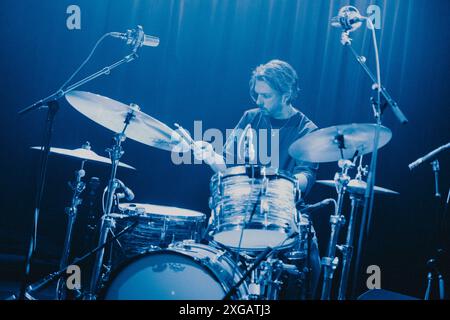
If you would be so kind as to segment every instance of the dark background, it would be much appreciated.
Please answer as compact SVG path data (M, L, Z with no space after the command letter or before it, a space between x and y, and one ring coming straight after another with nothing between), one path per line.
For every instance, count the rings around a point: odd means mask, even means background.
M2 33L0 60L2 164L0 224L0 253L24 255L32 219L39 154L28 147L41 144L45 114L44 110L18 115L19 110L55 91L82 62L101 35L111 31L124 31L141 23L146 33L159 36L162 42L158 48L143 47L139 52L139 59L79 88L127 103L137 103L143 111L172 127L176 121L192 132L194 120L203 120L203 128L231 129L252 103L248 91L248 81L253 67L274 58L287 60L299 73L301 92L295 105L321 128L338 124L374 122L369 102L371 83L350 53L339 42L340 30L331 27L329 21L343 5L355 5L364 16L369 5L376 4L381 8L381 29L376 31L380 50L382 82L409 119L409 124L401 126L389 108L385 113L382 123L393 131L393 139L380 151L376 184L400 192L400 196L376 196L371 232L364 248L363 274L370 264L381 266L381 287L422 298L426 283L426 261L433 253L433 239L437 232L433 198L433 175L429 163L410 173L407 164L449 140L449 34L450 1L445 0L355 1L299 0L227 0L55 1L5 1L0 2L0 22ZM137 202L176 206L208 213L209 182L212 172L206 165L173 165L169 152L152 148L129 139L125 143L123 161L138 168L135 172L119 169L117 176L135 190ZM48 170L48 178L38 232L38 257L55 264L62 249L66 222L63 210L71 196L66 182L71 179L80 162L51 155ZM73 149L89 140L97 153L106 156L104 149L110 145L111 132L78 113L63 99L55 122L52 146ZM100 46L77 80L123 57L130 49L119 40L108 38ZM352 34L354 48L367 57L368 65L374 70L374 57L370 31L365 26ZM320 210L314 218L322 255L326 248L329 235L328 218L330 210ZM81 30L68 30L66 9L71 3L81 7ZM441 156L441 192L445 198L449 189L450 162L447 154ZM97 164L87 164L87 177L99 176L104 187L109 175L109 167ZM311 203L335 195L333 190L315 184L307 200ZM336 163L322 164L317 179L333 179Z

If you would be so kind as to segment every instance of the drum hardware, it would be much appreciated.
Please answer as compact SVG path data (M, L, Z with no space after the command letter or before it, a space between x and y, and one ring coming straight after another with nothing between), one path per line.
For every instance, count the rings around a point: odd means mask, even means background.
M359 263L361 252L363 234L370 224L371 209L373 205L374 179L377 154L377 150L389 142L392 136L391 130L381 125L380 112L376 112L377 124L355 124L335 126L318 130L311 133L294 142L289 148L289 154L294 158L301 161L317 162L344 161L344 159L351 159L373 152L372 161L367 184L361 180L350 181L348 175L345 180L345 184L334 182L338 192L338 203L335 215L330 217L331 229L331 234L327 257L322 258L325 274L322 293L322 299L330 299L331 280L333 273L337 266L338 260L334 255L336 247L337 234L343 222L343 217L340 213L342 206L343 198L345 190L350 187L355 190L364 191L365 195L364 210L361 225L363 231L360 235L358 245L358 251L356 257L354 279L359 275ZM382 188L378 188L377 192L388 193L395 193L394 191ZM379 110L379 106L372 99L372 103L375 110ZM353 297L354 293L357 280L354 280ZM322 184L332 184L330 180Z
M101 219L100 226L99 247L106 242L108 235L114 226L114 220L110 216L113 204L114 196L119 185L116 179L116 174L119 161L124 152L121 145L126 139L125 133L131 121L134 117L134 111L139 108L135 105L132 105L124 120L124 126L122 132L114 135L114 143L112 148L106 150L110 155L112 165L110 179L108 184L106 208ZM104 248L97 253L97 254L93 269L91 280L90 290L87 296L87 299L94 299L99 285L100 275L103 263ZM108 272L111 266L109 263L105 267L106 271Z
M437 280L439 289L439 299L444 301L445 297L445 285L444 278L442 274L439 269L440 269L440 261L439 257L436 259L431 259L427 261L427 267L429 271L427 275L427 286L424 298L424 300L430 300L432 287L434 280ZM443 250L440 248L437 254L443 255Z
M85 175L84 166L86 162L111 163L110 159L100 156L91 150L91 146L89 142L87 142L81 146L83 147L74 150L59 148L50 148L49 152L52 154L67 156L73 158L82 160L80 169L75 172L76 178L74 182L69 182L69 186L72 190L73 194L70 207L67 207L65 211L68 216L67 226L63 250L60 262L60 269L66 266L69 258L73 229L77 217L78 207L82 202L80 195L85 190L85 183L81 180ZM64 278L60 278L58 282L56 292L57 298L61 300L65 299L66 290ZM135 170L135 168L123 163L117 164L122 167ZM42 147L30 147L34 150L42 150Z
M338 194L337 205L335 208L335 213L330 216L330 221L331 231L329 243L326 256L322 258L322 265L324 269L324 276L321 300L330 300L331 289L334 272L338 264L338 258L335 256L336 246L338 240L340 229L345 223L345 218L342 214L342 209L345 191L350 178L347 173L350 168L355 165L349 160L340 160L337 165L341 168L341 172L335 174L336 190ZM343 146L345 141L342 136L341 146Z
M85 245L91 247L93 244L94 233L97 225L98 217L98 213L95 207L95 202L97 191L100 185L100 179L97 177L91 177L89 184L90 189L88 195L88 213L86 226L86 230L84 240Z
M269 257L269 255L273 253L274 249L270 247L267 247L264 251L260 253L256 259L254 261L249 269L245 272L237 283L233 285L229 291L226 294L223 299L224 300L230 300L231 296L233 296L237 288L246 281L248 277L252 274L261 263ZM254 289L255 291L255 286Z
M307 228L306 232L307 236L307 253L305 269L302 271L306 273L306 299L312 299L312 275L311 256L312 238L313 240L312 223L310 218L307 214L306 218L308 222L307 224Z
M357 170L357 174L354 180L349 181L347 188L350 195L351 203L351 207L350 218L347 231L346 241L344 245L337 246L342 255L343 262L339 287L338 296L338 300L345 300L349 273L353 254L353 246L354 230L356 221L355 214L358 212L359 208L363 203L363 195L365 191L366 185L362 178L368 174L368 167L363 165L363 157L362 155L358 157L359 159L359 164ZM388 193L399 194L394 191L387 189L374 186L374 192L383 193Z
M59 109L59 105L58 101L66 94L102 75L106 75L110 74L112 70L121 65L135 60L138 56L135 51L117 62L94 73L70 86L67 86L69 81L77 74L90 58L100 42L107 37L111 33L107 33L98 40L91 53L88 57L67 81L55 92L49 96L40 100L25 108L19 111L18 114L22 115L34 110L38 110L44 108L48 108L44 131L45 133L43 138L42 149L43 153L40 162L39 177L33 218L31 236L28 244L28 248L25 257L24 277L20 289L19 299L24 299L26 291L27 284L30 272L31 263L36 247L37 228L44 190L47 170L47 166L53 128L54 119Z
M60 269L64 269L67 265L69 257L71 245L73 227L77 216L78 208L82 201L80 197L85 188L85 183L81 180L85 175L84 165L86 160L81 160L81 168L75 172L75 177L76 177L74 182L69 182L69 185L73 192L71 203L71 206L66 208L65 212L68 216L67 226L63 252L60 262ZM58 300L65 300L66 296L66 292L65 277L60 277L58 281L56 291L56 295Z
M279 280L282 272L284 269L284 265L282 261L278 259L269 259L261 263L260 266L252 271L248 285L249 289L249 300L277 300L279 292L280 291L282 282Z
M266 249L259 254L252 263L251 265L242 276L230 289L226 294L222 300L228 300L234 295L236 290L245 282L248 277L254 274L253 272L264 262L276 251L278 247L282 247L285 242L298 236L299 234L297 231L287 238L275 248L270 247L266 247ZM256 290L259 287L255 286Z
M83 262L89 257L95 254L99 251L104 249L107 246L114 241L118 239L124 234L128 232L134 228L137 224L137 222L133 223L133 224L122 230L116 235L107 240L106 242L99 246L98 246L79 258L75 258L72 262L67 264L61 269L55 272L50 274L34 283L29 285L26 289L26 294L32 297L31 293L40 289L44 287L54 280L60 278L66 271L70 265L78 265Z
M358 156L353 163L354 166L358 160L359 164L357 168L357 173L354 179L349 180L346 186L346 190L349 194L351 202L351 209L345 244L336 246L342 255L343 262L339 287L338 300L346 300L346 294L348 281L348 277L353 255L353 240L355 231L356 215L362 206L365 192L368 184L362 178L367 175L368 171L367 166L362 165L363 156ZM397 195L400 193L386 188L375 186L373 191L380 194L388 194ZM318 180L317 183L330 187L336 187L336 182L332 180Z
M349 273L353 254L353 246L354 230L356 221L355 218L355 214L358 210L362 203L362 197L357 194L350 194L351 203L351 207L350 218L347 231L346 241L344 245L338 245L337 247L341 253L343 261L342 266L340 282L339 286L338 299L341 300L345 300Z

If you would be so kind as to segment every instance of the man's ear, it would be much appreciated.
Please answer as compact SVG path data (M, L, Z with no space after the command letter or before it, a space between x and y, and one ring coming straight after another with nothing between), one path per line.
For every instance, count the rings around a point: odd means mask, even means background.
M288 93L286 93L282 95L282 103L286 105L290 103L290 94Z

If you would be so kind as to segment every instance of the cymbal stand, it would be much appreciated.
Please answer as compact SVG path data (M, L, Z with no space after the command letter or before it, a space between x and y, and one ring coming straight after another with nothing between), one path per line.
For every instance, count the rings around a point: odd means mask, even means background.
M347 285L350 268L353 255L353 244L355 224L355 216L363 202L362 196L355 193L350 194L351 204L351 210L349 223L347 232L346 243L337 247L341 251L343 262L342 266L340 283L339 287L338 300L346 300L346 295Z
M69 187L73 190L73 194L70 207L66 207L65 211L68 216L67 229L64 243L64 247L62 255L60 262L60 269L66 268L69 257L71 246L72 235L73 227L75 223L78 210L78 206L83 202L79 195L84 191L86 184L81 180L85 175L84 165L86 160L81 161L81 168L75 172L76 179L75 182L69 182ZM56 292L58 300L64 300L66 296L66 288L64 278L60 278L58 282ZM88 149L90 149L89 145L87 144L82 147Z
M338 259L335 255L337 242L341 226L345 224L345 218L342 214L342 207L346 188L351 178L347 174L349 168L353 166L352 162L348 160L339 160L338 164L341 169L341 172L336 174L334 179L336 184L336 189L338 193L337 207L336 207L335 212L330 218L331 231L329 243L327 252L327 256L323 257L321 263L324 269L324 274L322 291L321 300L329 300L330 298L333 276L338 264ZM343 136L337 136L337 140L341 139L340 144L343 144Z
M107 240L108 235L114 227L115 221L111 214L115 193L120 184L117 182L116 175L119 161L124 152L121 144L125 141L126 137L125 132L132 119L135 117L134 112L139 110L139 106L132 104L132 110L128 112L124 121L124 128L122 132L114 135L114 144L112 148L107 150L111 158L112 166L110 178L107 191L108 192L106 205L100 224L100 233L98 246L102 246ZM110 265L103 266L103 258L105 250L104 247L97 253L91 277L90 290L85 298L88 300L95 300L99 288L101 271L104 266L106 272L104 275L108 273L110 269Z
M125 63L129 63L139 57L134 49L133 52L113 64L106 67L66 88L64 85L58 90L52 94L19 111L18 114L22 115L34 110L48 108L44 131L43 144L43 151L40 162L39 176L33 216L32 228L29 242L27 244L27 250L25 255L24 270L23 278L21 282L19 300L25 300L26 291L31 271L31 265L36 249L37 235L39 216L41 209L47 174L47 166L53 129L54 119L59 109L59 101L64 95L89 82L103 75L109 75L113 69ZM100 43L107 35L111 35L111 33L107 33L97 42ZM95 50L96 46L92 49Z

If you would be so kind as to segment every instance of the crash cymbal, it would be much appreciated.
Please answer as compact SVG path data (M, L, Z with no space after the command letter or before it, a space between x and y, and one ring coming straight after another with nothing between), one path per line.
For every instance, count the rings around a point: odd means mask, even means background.
M361 180L353 179L354 180L350 180L347 186L347 191L350 193L360 194L364 194L367 187L367 183ZM375 193L386 194L392 194L399 195L399 193L395 191L386 188L375 186L374 187L374 191ZM317 183L327 186L331 187L335 187L335 181L333 180L318 180Z
M315 131L295 141L289 148L289 154L297 160L313 162L333 162L342 159L351 159L356 155L363 155L372 152L375 148L373 142L376 126L375 124L348 124L329 127ZM379 141L377 148L381 148L389 142L392 136L391 130L381 125Z
M109 158L101 156L97 154L89 148L78 148L73 150L69 149L58 148L50 147L50 153L52 153L67 156L74 158L102 163L111 164L111 160ZM119 162L118 166L134 170L136 170L135 168L129 165ZM41 147L35 146L30 149L41 150Z
M181 138L179 134L163 123L148 115L139 110L138 105L127 105L109 98L99 95L82 91L73 91L65 95L69 103L78 111L90 119L104 127L116 133L121 133L125 126L124 122L127 116L130 112L134 112L134 115L126 129L125 136L131 139L153 147L169 151L173 151L180 152L190 150L188 145Z

